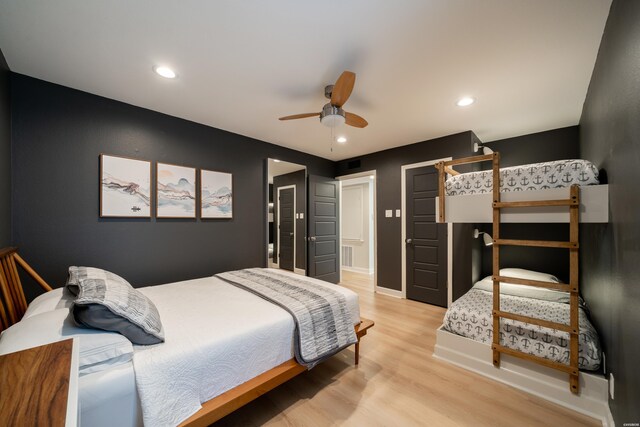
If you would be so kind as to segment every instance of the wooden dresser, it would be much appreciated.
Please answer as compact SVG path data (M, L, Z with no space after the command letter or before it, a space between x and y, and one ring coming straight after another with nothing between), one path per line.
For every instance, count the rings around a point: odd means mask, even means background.
M77 393L78 371L78 345L71 339L61 341L13 353L0 356L0 419L4 425L27 426L73 426L77 425L78 405Z

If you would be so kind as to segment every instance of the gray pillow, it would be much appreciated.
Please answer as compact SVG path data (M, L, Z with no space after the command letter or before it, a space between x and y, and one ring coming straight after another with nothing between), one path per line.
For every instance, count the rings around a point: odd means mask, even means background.
M78 283L78 296L74 302L73 313L75 321L78 325L121 333L133 343L142 345L155 344L165 341L159 314L154 304L145 296L134 288L125 280L114 274L103 271L102 278L97 277L81 279ZM99 269L93 269L92 276L100 276Z

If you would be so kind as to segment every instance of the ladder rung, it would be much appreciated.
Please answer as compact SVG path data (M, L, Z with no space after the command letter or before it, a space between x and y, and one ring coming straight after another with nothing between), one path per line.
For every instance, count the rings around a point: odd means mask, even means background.
M557 283L541 281L533 280L502 276L494 276L491 280L498 280L499 282L515 284L520 285L525 285L538 287L557 290L567 292L577 292L578 290L570 289L570 285L565 283Z
M577 249L580 245L576 242L554 241L525 240L501 239L495 239L494 242L495 245L510 246L517 246L540 247L560 248Z
M453 166L462 164L466 164L492 160L494 159L494 154L490 154L488 155L481 155L462 158L455 159L448 161L443 162L443 166Z
M499 352L523 359L535 362L545 366L565 372L574 375L579 375L579 371L577 367L573 367L530 354L508 348L504 346L496 344L492 344L492 349Z
M494 310L492 315L499 317L532 324L553 329L576 334L579 332L573 329L570 325L554 322L536 318L531 317L498 310Z
M572 206L579 205L579 201L572 199L563 199L559 200L550 200L528 201L499 202L493 202L493 208L508 208L531 207L537 207L560 206Z

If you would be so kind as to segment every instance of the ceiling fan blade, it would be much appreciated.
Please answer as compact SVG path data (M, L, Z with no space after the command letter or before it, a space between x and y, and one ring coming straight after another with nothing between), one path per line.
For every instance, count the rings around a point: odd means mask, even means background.
M319 117L321 113L306 113L302 114L299 114L281 117L280 116L279 120L289 120L305 118L312 117Z
M335 106L340 107L345 104L349 97L353 89L355 82L356 75L352 72L348 71L344 71L338 79L335 84L332 91L331 101L331 105Z
M352 126L360 128L365 128L368 124L368 122L363 118L355 114L347 112L345 112L346 118L345 116L346 122L346 124Z

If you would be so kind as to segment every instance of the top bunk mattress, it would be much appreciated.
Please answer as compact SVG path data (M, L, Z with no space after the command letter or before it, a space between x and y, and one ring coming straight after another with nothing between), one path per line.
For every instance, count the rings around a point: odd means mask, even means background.
M598 169L589 160L571 159L531 164L505 168L500 169L500 192L510 192L547 189L553 188L568 187L575 184L582 186L599 184L598 175ZM492 170L486 170L456 175L447 179L445 186L446 195L451 196L490 193L493 189L493 181Z

